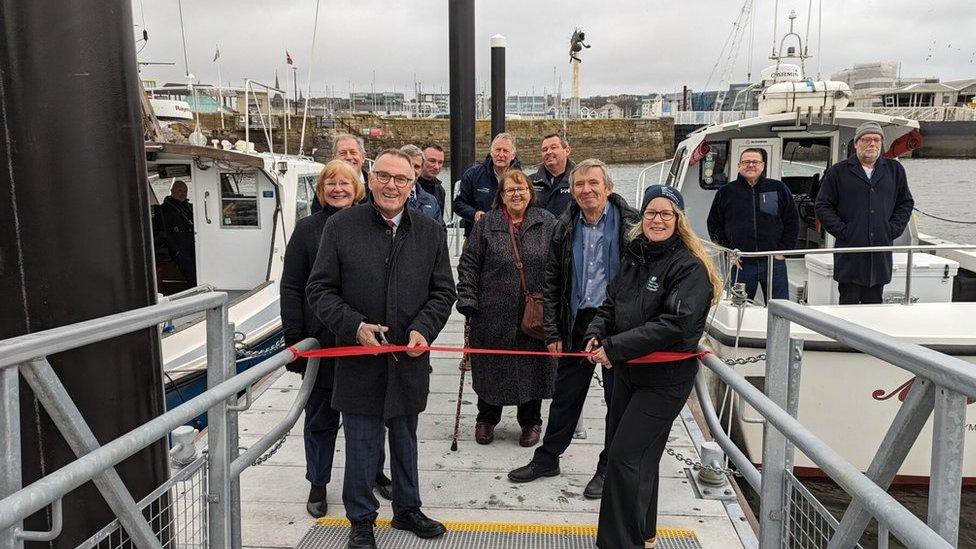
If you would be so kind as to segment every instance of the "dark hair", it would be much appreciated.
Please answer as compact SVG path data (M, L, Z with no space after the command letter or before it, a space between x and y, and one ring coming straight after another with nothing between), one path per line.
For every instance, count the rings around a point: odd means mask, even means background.
M433 140L428 140L419 148L423 151L429 148L432 148L443 153L444 149L440 144Z
M397 148L388 148L379 153L376 157L373 163L373 169L381 157L389 155L401 158L411 165L412 170L411 157Z
M741 161L743 155L750 152L759 154L763 162L765 163L767 158L765 150L760 148L748 148L743 150L740 154L739 159Z
M543 142L548 139L553 138L559 138L561 147L565 148L569 147L569 143L564 137L557 133L549 133L551 134L544 135L542 139Z
M492 204L493 209L499 208L503 205L502 196L506 182L513 181L517 184L523 184L528 187L529 197L529 206L534 205L536 196L534 187L531 182L522 170L512 168L505 171L497 187Z

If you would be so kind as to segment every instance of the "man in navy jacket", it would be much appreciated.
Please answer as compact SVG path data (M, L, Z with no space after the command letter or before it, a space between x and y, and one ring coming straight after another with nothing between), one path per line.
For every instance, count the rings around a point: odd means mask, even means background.
M749 148L740 153L738 178L719 188L714 198L707 221L708 232L712 241L722 246L747 252L781 250L789 250L795 247L799 229L799 217L791 191L780 181L762 176L765 167L761 149ZM789 291L785 257L776 255L773 264L773 288L768 289L768 259L761 257L740 259L734 267L733 280L745 283L748 299L754 299L758 286L762 287L764 298L788 299Z
M816 212L825 230L835 237L837 247L888 246L904 231L910 219L914 201L908 186L905 170L899 162L882 157L884 135L880 125L874 122L866 122L857 128L854 141L855 154L833 166L825 173L816 204ZM872 253L835 254L833 277L838 283L839 304L882 303L883 286L892 280L892 256L890 252L870 252Z
M500 133L492 140L490 153L484 162L475 165L466 170L462 176L458 193L453 202L454 212L464 220L465 234L467 236L474 224L483 214L491 209L497 187L503 173L510 167L519 168L519 164L516 158L516 140L514 136L508 133Z

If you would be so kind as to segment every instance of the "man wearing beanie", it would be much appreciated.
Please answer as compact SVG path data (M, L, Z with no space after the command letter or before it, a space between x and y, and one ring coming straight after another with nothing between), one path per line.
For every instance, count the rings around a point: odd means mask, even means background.
M909 222L914 202L907 183L906 172L900 163L883 157L884 135L881 126L874 122L866 122L857 128L854 138L855 154L833 166L825 172L816 203L816 212L824 228L836 238L836 247L889 246L901 235ZM840 304L881 303L883 286L891 281L892 257L890 252L870 252L872 253L835 254L833 277L838 283Z
M749 147L740 154L737 178L717 190L707 220L708 233L712 241L724 247L747 252L781 250L789 250L795 248L799 227L799 217L791 192L781 181L764 176L763 152L759 149ZM733 268L733 280L744 283L748 298L753 300L760 285L765 299L789 299L788 277L784 256L775 256L773 266L772 289L768 288L768 260L764 257L741 258Z

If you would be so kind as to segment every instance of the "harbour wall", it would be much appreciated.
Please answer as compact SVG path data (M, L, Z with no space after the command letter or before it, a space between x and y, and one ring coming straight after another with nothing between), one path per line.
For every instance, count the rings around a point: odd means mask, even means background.
M668 158L673 154L675 142L674 126L671 118L653 119L547 120L506 120L506 131L516 136L518 156L525 166L541 163L540 143L544 135L555 133L565 136L570 143L573 158L578 161L587 158L598 158L608 163L655 162ZM315 158L323 158L329 154L333 138L338 133L349 133L364 138L368 156L373 157L383 149L411 143L419 146L428 140L438 141L444 148L449 159L450 153L449 119L423 119L383 118L372 115L337 116L333 127L320 127L316 121L310 120L306 127L306 152L316 147ZM201 115L201 127L217 129L203 130L208 139L227 139L232 142L245 138L242 117L225 117L226 130L220 130L220 117L215 115ZM476 124L476 159L480 160L488 154L490 143L490 120L478 120ZM290 152L296 151L301 131L301 116L292 117L288 139ZM251 126L250 139L258 150L268 150L264 130ZM283 126L280 115L275 121L273 137L276 152L283 150L284 136L279 128ZM174 127L178 133L189 133L189 128Z

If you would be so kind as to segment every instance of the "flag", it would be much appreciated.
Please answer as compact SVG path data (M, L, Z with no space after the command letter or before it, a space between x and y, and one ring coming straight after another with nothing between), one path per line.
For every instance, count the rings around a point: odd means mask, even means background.
M287 49L286 50L286 60L287 64L292 65L294 64L291 56Z
M214 57L212 62L216 62L219 59L220 55L219 46L217 46L216 49Z

